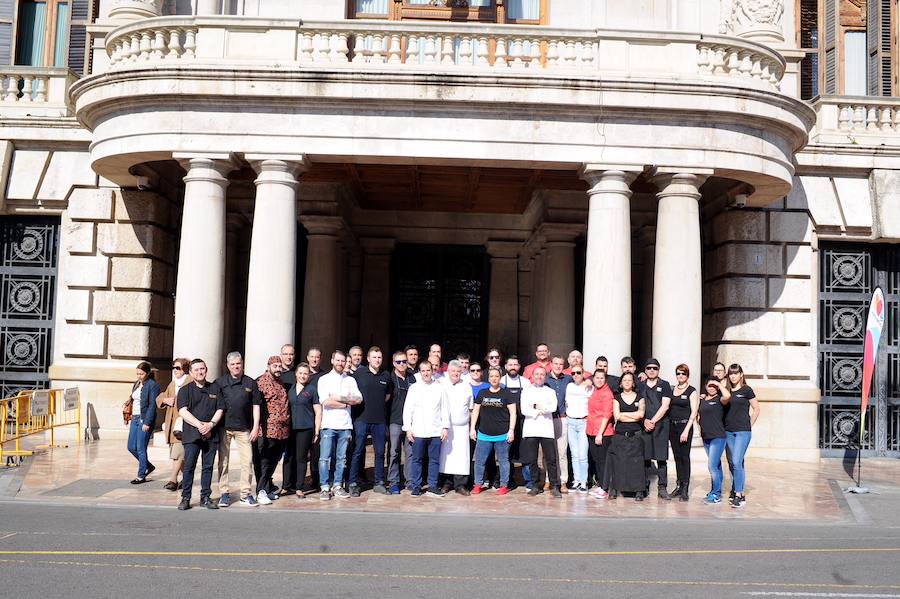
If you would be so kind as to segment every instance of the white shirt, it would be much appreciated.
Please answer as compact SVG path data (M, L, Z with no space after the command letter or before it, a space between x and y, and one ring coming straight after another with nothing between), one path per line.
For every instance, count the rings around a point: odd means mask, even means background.
M443 429L450 429L450 419L446 386L436 382L426 383L422 381L411 386L407 394L403 412L403 431L412 432L415 438L428 438L439 437Z
M135 387L131 395L132 400L133 404L132 410L134 415L138 416L142 416L141 408L141 404L140 397L143 384L142 383Z
M345 373L339 374L333 370L320 377L317 384L317 392L322 404L332 395L340 397L350 397L361 399L361 394L355 379ZM352 429L351 409L349 405L337 408L329 408L323 404L322 409L321 429L328 429L343 430Z
M588 401L593 391L593 385L580 386L573 383L569 383L566 388L565 397L567 417L578 418L585 418L588 414Z
M444 373L438 372L433 372L432 379L434 381L442 381L445 377ZM421 374L417 372L414 376L416 382L422 382L422 378Z
M557 396L553 389L544 385L539 386L533 385L523 390L521 397L521 412L524 417L522 437L531 437L554 438L553 412L557 409Z
M456 385L449 382L449 376L443 380L446 381L445 387L447 396L448 408L451 425L456 426L468 426L470 421L470 412L474 405L471 386L467 383L461 380Z
M508 373L501 377L501 387L510 388L516 388L525 389L531 386L533 384L528 379L522 376L511 377Z

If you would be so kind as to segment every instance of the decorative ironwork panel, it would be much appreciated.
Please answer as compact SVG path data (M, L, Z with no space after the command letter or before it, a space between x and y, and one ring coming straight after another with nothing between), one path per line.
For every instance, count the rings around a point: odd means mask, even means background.
M393 260L394 298L392 342L396 348L411 343L418 345L424 359L425 353L421 351L433 342L442 343L445 358L463 351L479 356L485 350L486 328L485 318L487 297L486 268L487 258L483 249L463 246L431 246L401 245L396 251Z
M819 329L818 341L819 361L819 383L822 394L820 410L819 442L824 454L835 454L848 449L862 448L864 455L900 455L900 425L897 420L900 407L900 289L900 247L887 245L822 244L820 252ZM864 438L859 440L859 403L861 398L863 349L866 323L871 295L876 286L881 286L887 296L886 325L874 374Z
M13 395L22 389L45 388L49 385L48 370L51 360L57 275L59 222L46 219L2 218L0 222L0 238L2 245L0 252L0 393L4 398Z

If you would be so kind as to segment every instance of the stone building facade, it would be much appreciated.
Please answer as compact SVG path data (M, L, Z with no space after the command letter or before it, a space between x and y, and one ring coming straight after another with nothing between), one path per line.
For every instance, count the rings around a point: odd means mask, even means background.
M119 411L139 360L148 359L165 371L172 356L205 357L215 375L227 350L241 350L254 376L282 343L294 341L299 349L442 342L446 351L481 355L489 345L528 357L539 340L561 353L581 347L587 357L656 356L669 377L679 361L690 365L695 385L715 361L740 362L763 405L751 450L757 454L807 460L841 450L852 437L866 293L881 284L897 317L900 288L900 104L897 100L897 3L893 0L471 0L464 2L409 0L74 0L0 5L0 56L5 59L0 97L0 210L4 235L4 361L0 371L5 393L26 385L81 386L90 431L122 435ZM900 333L893 323L879 367L867 451L900 456ZM45 32L31 31L34 10L44 10ZM22 298L42 297L34 311ZM22 256L42 259L42 270Z

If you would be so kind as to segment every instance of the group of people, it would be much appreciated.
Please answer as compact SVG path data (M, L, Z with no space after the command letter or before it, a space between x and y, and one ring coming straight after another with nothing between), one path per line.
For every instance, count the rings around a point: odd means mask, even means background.
M518 358L491 348L480 363L463 353L444 363L440 344L432 344L423 360L414 345L393 353L386 368L381 348L334 350L325 372L320 348L309 348L305 360L295 365L295 349L289 343L267 361L266 371L255 380L245 374L242 356L234 351L226 356L227 373L210 383L204 359L174 359L172 381L164 392L156 384L150 364L141 362L129 401L131 417L128 449L139 462L134 484L144 484L155 466L147 460L147 447L157 421L161 419L172 467L165 489L181 492L180 510L190 509L196 462L201 461L200 504L211 509L232 505L230 447L236 445L239 462L239 504L249 506L270 504L285 494L303 498L316 492L321 500L361 496L367 441L371 440L374 456L374 493L398 495L404 487L413 495L478 494L494 487L499 496L512 490L517 462L529 495L579 493L610 501L623 494L642 502L648 497L652 478L656 476L659 500L690 499L692 437L698 428L708 457L711 485L704 501L719 504L723 499L722 453L726 453L734 484L728 502L736 509L746 504L744 458L760 406L739 365L716 364L700 391L691 385L688 365L676 365L674 385L660 377L660 362L651 358L639 374L633 357L621 358L621 375L608 374L608 360L600 355L589 372L579 351L554 356L543 342L535 348L535 360L523 368ZM676 486L668 490L669 447L675 462ZM218 469L219 500L212 499L213 469ZM281 489L273 481L279 461L283 463ZM308 473L312 488L304 488Z

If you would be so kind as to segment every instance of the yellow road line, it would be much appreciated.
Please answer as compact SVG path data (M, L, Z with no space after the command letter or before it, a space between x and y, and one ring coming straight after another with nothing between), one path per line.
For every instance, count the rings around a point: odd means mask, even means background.
M532 582L552 584L595 585L603 584L613 585L676 586L705 587L772 588L803 589L812 588L820 589L863 590L900 590L900 585L878 584L800 583L795 582L671 580L576 578L508 577L485 576L405 574L310 571L243 568L229 568L156 564L130 564L72 561L42 560L17 560L0 558L0 564L36 565L106 568L121 568L238 574L262 574L313 577L407 580L492 582L502 583L517 582Z
M419 558L446 557L500 558L511 557L592 557L617 556L692 555L776 554L871 553L900 553L900 547L887 547L885 548L780 548L758 549L690 549L599 551L466 552L254 552L155 551L107 550L0 550L0 555L11 556L109 556L134 557L138 556L155 557L340 557L382 557L389 558L396 557Z

